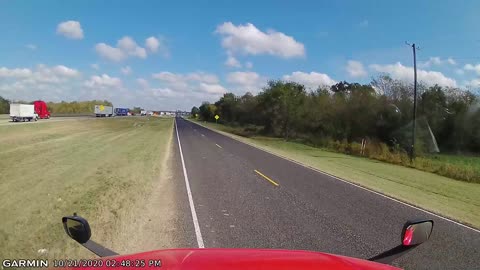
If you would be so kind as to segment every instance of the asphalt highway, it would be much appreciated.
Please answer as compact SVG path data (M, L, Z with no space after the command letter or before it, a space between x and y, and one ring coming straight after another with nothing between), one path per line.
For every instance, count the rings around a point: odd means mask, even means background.
M186 184L191 213L192 233L201 247L298 249L324 252L361 258L372 257L401 243L400 236L403 225L409 219L425 218L434 220L434 229L430 240L395 261L393 265L408 269L480 269L480 232L387 198L255 148L181 118L176 118L176 150L179 154L178 162L183 162L185 170L178 172L183 181L185 172L188 178Z

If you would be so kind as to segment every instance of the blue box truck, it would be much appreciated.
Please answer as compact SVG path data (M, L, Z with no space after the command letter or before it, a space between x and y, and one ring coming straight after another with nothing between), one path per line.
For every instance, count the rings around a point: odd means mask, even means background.
M115 108L115 115L118 116L127 116L128 114L129 109L127 108Z

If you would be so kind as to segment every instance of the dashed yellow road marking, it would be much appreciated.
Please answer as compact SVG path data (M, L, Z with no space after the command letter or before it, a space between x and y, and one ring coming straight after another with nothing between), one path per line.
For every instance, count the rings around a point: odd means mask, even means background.
M254 170L255 172L267 180L272 184L276 186L278 186L280 185L273 180L268 177L257 170Z

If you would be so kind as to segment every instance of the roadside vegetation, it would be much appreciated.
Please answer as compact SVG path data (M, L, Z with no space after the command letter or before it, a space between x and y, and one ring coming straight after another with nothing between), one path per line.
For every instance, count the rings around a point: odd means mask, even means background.
M254 146L301 163L330 174L398 199L469 225L480 229L480 200L480 184L454 180L449 178L407 167L387 163L363 157L348 155L327 150L292 141L285 141L285 139L260 136L253 136L245 137L243 129L239 132L238 128L197 120L197 123ZM458 158L457 162L471 162L472 160L465 161ZM439 159L448 159L448 156L440 156Z
M169 174L167 162L171 148L173 123L173 119L141 117L134 118L74 120L33 125L0 126L0 231L0 259L11 258L92 258L92 254L67 237L61 224L61 217L75 212L89 220L93 233L92 239L114 250L124 253L142 250L150 239L157 239L157 235L168 237L155 230L174 225L170 224L152 226L151 230L141 231L144 225L156 219L155 213L147 213L149 203L154 195L163 199L171 196L158 191L163 189L168 194L168 189L158 186L164 177Z
M282 81L271 81L257 96L247 93L241 97L228 92L213 104L205 102L199 107L193 107L191 112L201 120L215 122L214 116L218 114L220 118L218 122L229 127L230 131L240 136L266 136L292 142L297 142L330 151L356 156L361 156L417 169L468 182L480 183L480 98L472 92L461 89L419 85L416 128L415 159L411 162L409 156L412 150L412 140L413 86L383 75L372 80L371 84L365 85L356 83L340 82L330 87L319 87L314 91L308 90L301 84Z

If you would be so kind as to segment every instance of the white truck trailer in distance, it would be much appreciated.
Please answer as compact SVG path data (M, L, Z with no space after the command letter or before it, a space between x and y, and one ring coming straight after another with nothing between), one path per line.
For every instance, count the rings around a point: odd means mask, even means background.
M26 121L26 120L30 121L32 120L37 121L38 117L39 116L35 113L34 106L35 105L25 104L10 104L10 118L11 118L13 122Z
M113 107L109 106L99 105L95 105L94 112L96 117L109 117L113 116Z

